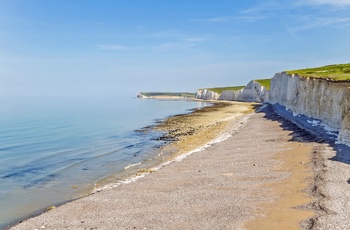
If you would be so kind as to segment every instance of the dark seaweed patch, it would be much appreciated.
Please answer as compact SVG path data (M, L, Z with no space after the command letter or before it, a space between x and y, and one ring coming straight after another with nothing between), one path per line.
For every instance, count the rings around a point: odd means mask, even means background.
M47 184L47 183L52 181L53 179L57 177L57 175L55 174L50 174L46 176L45 177L34 180L30 182L30 184L25 185L22 187L26 189L29 188L34 187L39 184L42 185Z
M0 178L4 179L11 178L16 178L25 176L27 174L37 174L43 171L45 169L42 167L33 167L35 168L30 168L23 170L11 173L6 175Z

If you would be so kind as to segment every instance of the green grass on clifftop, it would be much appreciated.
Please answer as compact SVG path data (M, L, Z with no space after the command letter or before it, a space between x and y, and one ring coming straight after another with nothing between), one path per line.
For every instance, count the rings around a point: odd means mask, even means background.
M346 64L341 64L329 65L321 67L303 69L286 71L286 73L291 74L297 74L300 76L304 77L317 78L326 79L332 81L350 81L350 63Z
M253 81L260 83L259 84L264 87L268 90L270 90L270 87L271 79L258 79L256 80Z
M220 87L212 88L208 88L208 90L210 90L219 94L220 94L224 91L228 90L237 91L245 87L246 86L232 86L230 87Z

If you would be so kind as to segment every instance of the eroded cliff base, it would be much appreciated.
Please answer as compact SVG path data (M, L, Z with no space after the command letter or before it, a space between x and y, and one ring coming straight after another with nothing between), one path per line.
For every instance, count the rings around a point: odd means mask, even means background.
M310 143L312 147L311 163L312 167L313 175L308 188L308 193L313 197L314 201L306 206L309 209L314 210L315 216L304 222L304 229L350 229L350 147L337 142L337 132L332 132L324 128L319 120L313 120L303 115L293 116L293 113L278 105L268 106L274 110L275 114L281 118L274 118L281 121L284 129L294 130L293 139L299 141Z
M332 82L325 79L309 78L302 77L297 75L293 75L284 72L278 73L271 79L270 104L280 104L297 115L300 114L313 118L318 119L329 128L339 131L338 141L345 144L350 144L350 82Z

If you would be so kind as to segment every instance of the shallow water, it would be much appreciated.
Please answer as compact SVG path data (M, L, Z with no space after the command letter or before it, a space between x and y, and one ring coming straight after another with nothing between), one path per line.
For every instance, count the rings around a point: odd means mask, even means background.
M204 103L180 100L143 100L125 96L125 98L97 98L33 99L2 99L0 115L0 228L33 214L49 206L54 205L86 195L94 189L96 184L102 181L112 182L132 174L135 168L147 167L151 162L158 163L156 147L166 143L155 140L162 134L155 132L143 132L135 131L154 123L158 120L174 114L186 113L189 109L206 106Z

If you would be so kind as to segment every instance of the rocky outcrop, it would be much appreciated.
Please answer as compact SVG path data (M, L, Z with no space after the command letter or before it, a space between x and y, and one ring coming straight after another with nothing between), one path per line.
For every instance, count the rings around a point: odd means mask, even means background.
M338 139L341 143L350 144L350 88L350 82L332 82L322 79L313 79L301 77L297 75L292 75L282 72L283 73L278 73L271 79L270 102L272 104L279 104L290 110L295 114L302 114L312 118L319 119L326 125L333 129L339 130L339 134Z
M219 94L207 89L201 89L197 91L196 97L197 99L210 100L221 100L236 101L259 102L268 102L269 100L269 90L262 86L257 82L253 80L248 83L245 87L241 89L236 91L232 90L226 90Z

